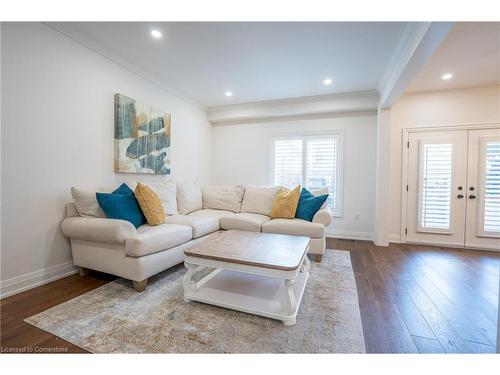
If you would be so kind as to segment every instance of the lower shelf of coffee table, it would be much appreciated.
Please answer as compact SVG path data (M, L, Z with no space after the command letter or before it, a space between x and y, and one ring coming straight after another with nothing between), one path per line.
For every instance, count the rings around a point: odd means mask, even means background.
M282 301L284 290L284 281L283 279L226 270L217 270L215 275L198 288L197 290L185 291L184 296L185 300L189 300L196 301L266 317L274 319L281 320L286 324L294 324L295 320L304 292L308 279L309 273L299 273L293 285L293 292L295 297L296 303L295 311L289 315L284 314L282 306Z

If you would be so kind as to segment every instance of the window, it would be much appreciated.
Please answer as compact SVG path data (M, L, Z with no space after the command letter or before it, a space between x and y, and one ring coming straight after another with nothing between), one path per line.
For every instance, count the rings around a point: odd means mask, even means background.
M453 151L453 145L450 143L423 143L421 146L420 164L421 175L419 200L420 202L420 228L448 231L450 230L451 208L452 173Z
M292 188L299 184L312 191L327 188L329 193L328 204L332 211L334 216L340 217L342 213L341 175L342 143L342 132L331 133L282 136L278 135L273 137L271 142L270 181L275 186L280 185Z
M496 141L497 142L487 142L486 147L486 169L484 177L484 219L484 232L496 233L500 233L500 142Z

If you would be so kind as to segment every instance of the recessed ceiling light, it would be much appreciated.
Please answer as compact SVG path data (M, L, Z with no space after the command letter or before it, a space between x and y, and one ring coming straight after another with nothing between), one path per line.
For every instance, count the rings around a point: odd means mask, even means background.
M327 86L332 84L332 79L328 78L324 80L324 85L328 85Z
M450 80L453 76L453 74L451 73L445 73L447 74L443 74L441 77L442 80Z
M226 91L225 94L226 97L232 97L233 95L234 94L230 91Z
M162 33L160 31L156 30L152 30L151 32L151 36L156 39L160 39L162 37Z

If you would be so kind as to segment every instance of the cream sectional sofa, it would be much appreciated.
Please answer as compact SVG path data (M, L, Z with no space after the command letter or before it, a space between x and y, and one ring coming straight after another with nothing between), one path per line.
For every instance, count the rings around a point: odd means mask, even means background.
M80 274L85 274L90 269L112 274L132 280L136 291L143 291L146 286L148 278L183 261L185 249L206 236L222 230L230 229L282 234L307 236L311 239L309 252L314 260L320 261L325 249L325 229L332 221L330 209L325 205L316 214L312 222L299 219L270 219L270 212L278 187L236 186L211 186L203 187L194 183L177 183L169 181L160 183L148 184L160 197L167 216L164 224L157 226L143 225L137 229L128 221L111 219L80 214L74 202L66 204L67 217L62 222L62 232L70 238L74 264L78 267Z

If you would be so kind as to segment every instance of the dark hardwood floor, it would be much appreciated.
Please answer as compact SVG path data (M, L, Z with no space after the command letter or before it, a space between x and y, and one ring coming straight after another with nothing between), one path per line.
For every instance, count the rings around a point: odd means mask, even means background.
M494 353L496 343L500 253L411 245L391 244L389 248L376 246L369 242L329 239L328 248L350 251L353 268L355 275L367 353Z
M495 353L500 255L496 253L423 246L391 244L389 248L375 246L371 242L328 239L328 248L350 251L357 287L367 353ZM115 278L111 276L93 272L84 277L74 275L4 299L0 303L0 342L3 353L16 347L31 352L53 350L63 352L78 353L84 350L22 321L24 319L98 287Z
M51 334L41 330L22 321L27 318L103 285L116 278L113 276L92 271L88 276L82 277L76 274L4 299L0 301L0 345L2 353L7 353L13 349L33 353L46 353L50 350L62 353L85 353L86 351Z

